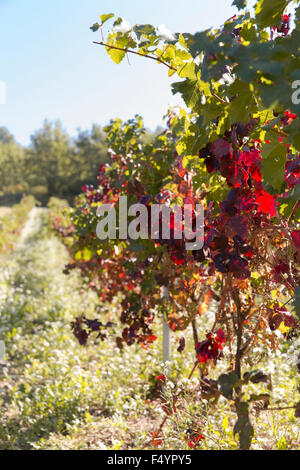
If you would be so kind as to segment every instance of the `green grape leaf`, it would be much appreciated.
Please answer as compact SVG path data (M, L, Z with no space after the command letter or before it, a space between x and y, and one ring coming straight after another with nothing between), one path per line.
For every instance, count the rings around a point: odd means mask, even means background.
M140 40L141 36L145 36L146 37L150 35L155 35L155 27L150 24L136 24L133 29L134 31L137 36L138 40Z
M250 113L255 111L255 103L253 100L253 93L249 84L238 79L230 86L229 90L230 94L235 97L231 102L228 107L228 111L232 124L239 122L249 122L250 117Z
M135 48L136 46L136 42L127 34L121 34L111 33L109 36L107 43L107 44L118 48L120 49L115 49L107 47L107 52L108 54L115 63L118 64L123 60L126 54L126 50L124 49L131 48Z
M293 306L298 317L300 320L300 286L299 286L295 289L294 293L294 297Z
M256 4L255 11L257 24L262 28L268 27L272 27L281 21L281 16L286 8L290 2L290 0L259 0Z
M101 26L103 26L105 22L106 22L110 19L114 17L114 14L112 13L108 14L104 14L100 16L101 22Z
M198 88L198 84L197 80L184 79L186 80L179 82L177 82L172 84L172 93L174 94L179 93L181 94L183 99L188 107L194 107L197 102L199 98L199 96L197 92L199 87Z
M245 22L240 32L242 38L243 38L247 41L253 42L257 40L258 39L257 34L257 30L253 24L249 22Z
M189 62L185 63L180 67L178 71L178 75L182 78L188 78L194 80L196 80L196 67L194 63L192 62Z
M239 10L244 9L242 8L246 8L247 4L247 0L235 0L232 2L232 6L236 6L238 9Z
M239 380L238 375L233 372L228 373L230 374L223 374L219 377L218 381L220 388L221 394L227 398L231 398L233 389L239 382Z
M99 23L95 23L89 28L94 32L95 32L100 28L100 24Z
M263 178L266 183L270 185L276 190L280 191L284 182L284 178L286 161L286 148L285 144L279 143L277 139L276 139L267 144L267 143L262 146L262 172Z
M298 118L297 118L288 126L286 126L285 131L289 136L291 142L294 147L299 151L300 151L300 119Z

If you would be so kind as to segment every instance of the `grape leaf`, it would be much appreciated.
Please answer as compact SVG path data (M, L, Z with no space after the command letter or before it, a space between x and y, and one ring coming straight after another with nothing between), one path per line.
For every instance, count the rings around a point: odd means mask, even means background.
M232 392L234 387L239 381L238 375L233 372L228 373L230 374L223 374L219 377L218 381L222 395L226 397L226 398L230 398L232 396Z
M275 26L281 20L281 16L289 3L290 3L290 0L259 0L256 4L255 11L257 24L262 28Z
M264 181L271 185L276 190L280 191L283 183L284 183L284 179L286 159L286 149L285 145L278 142L278 140L273 140L273 141L262 146L262 173Z
M238 9L239 10L240 10L246 7L247 5L247 0L235 0L232 2L232 6L236 6Z
M294 298L293 305L296 313L299 319L300 319L300 286L299 286L295 289L294 294Z
M101 26L103 26L105 22L107 22L109 19L114 17L114 14L112 13L108 14L104 14L100 16L101 22Z
M89 28L94 32L95 32L100 28L100 24L99 23L95 23Z

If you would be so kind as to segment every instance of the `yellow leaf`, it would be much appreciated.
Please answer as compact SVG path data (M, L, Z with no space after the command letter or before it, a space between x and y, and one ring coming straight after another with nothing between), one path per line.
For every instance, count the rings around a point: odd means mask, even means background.
M278 295L278 291L276 290L272 290L271 293L272 298L276 300Z
M286 327L284 323L285 322L281 322L278 329L279 329L279 331L283 334L287 333L290 329L290 327Z
M226 415L224 419L223 418L222 426L225 431L227 430L229 426L228 418Z
M252 278L257 279L261 277L260 273L258 272L252 272L251 275Z

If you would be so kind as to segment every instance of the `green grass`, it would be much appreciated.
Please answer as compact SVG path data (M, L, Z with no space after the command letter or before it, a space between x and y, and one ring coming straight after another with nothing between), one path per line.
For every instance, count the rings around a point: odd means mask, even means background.
M35 201L33 196L23 197L23 198L19 204L15 204L12 208L8 207L0 207L0 254L14 249L19 238L22 228L27 216L32 208L34 207Z
M99 301L94 294L85 290L77 273L66 276L61 272L68 259L68 255L62 244L47 229L47 213L38 209L35 222L39 231L28 234L28 241L11 256L0 276L1 308L1 335L5 340L7 350L6 363L1 369L1 418L0 439L2 448L35 448L40 440L44 441L52 433L67 434L68 430L91 420L91 416L108 418L117 415L121 408L125 416L134 418L139 410L142 414L147 391L144 383L149 371L154 368L158 356L149 355L146 351L136 355L133 363L133 350L126 350L121 354L113 341L95 344L87 348L80 347L71 332L70 323L74 316L82 314L93 317ZM112 317L118 305L112 305L109 312L101 315ZM40 227L40 219L44 223Z

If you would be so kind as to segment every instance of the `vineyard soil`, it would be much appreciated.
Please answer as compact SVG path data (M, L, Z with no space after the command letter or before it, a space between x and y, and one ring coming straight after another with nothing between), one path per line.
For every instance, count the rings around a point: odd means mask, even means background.
M103 343L92 343L85 347L80 347L71 332L70 323L75 316L84 313L92 317L99 302L95 294L85 288L79 275L75 271L66 277L62 272L69 259L67 251L49 227L48 213L46 209L34 208L28 216L15 251L8 256L2 252L0 279L1 321L1 338L5 339L6 347L5 361L0 367L0 449L130 449L149 448L149 433L157 429L164 415L159 398L153 394L158 375L164 372L161 362L161 324L156 325L157 342L147 350L133 346L124 348L121 352L110 338ZM205 410L205 401L196 401L191 391L181 404L180 411L172 416L164 431L164 441L159 448L182 449L188 448L185 436L189 413L198 414L203 421L205 439L201 442L201 449L237 449L238 443L231 430L233 411L227 401L221 399L217 407ZM281 412L266 412L250 418L255 422L259 437L253 444L254 449L277 449L300 448L300 432L292 409ZM291 402L295 399L293 389L294 383L288 365L288 351L279 351L267 360L262 357L263 369L273 371L275 397L280 401ZM183 357L176 349L177 335L172 334L172 361L169 367L169 378L165 393L169 393L173 381L185 382L194 361L193 347ZM199 335L205 336L209 312L199 319ZM112 320L119 306L115 303L107 305L105 317ZM222 368L221 362L215 371L216 377ZM196 378L190 382L195 385Z

